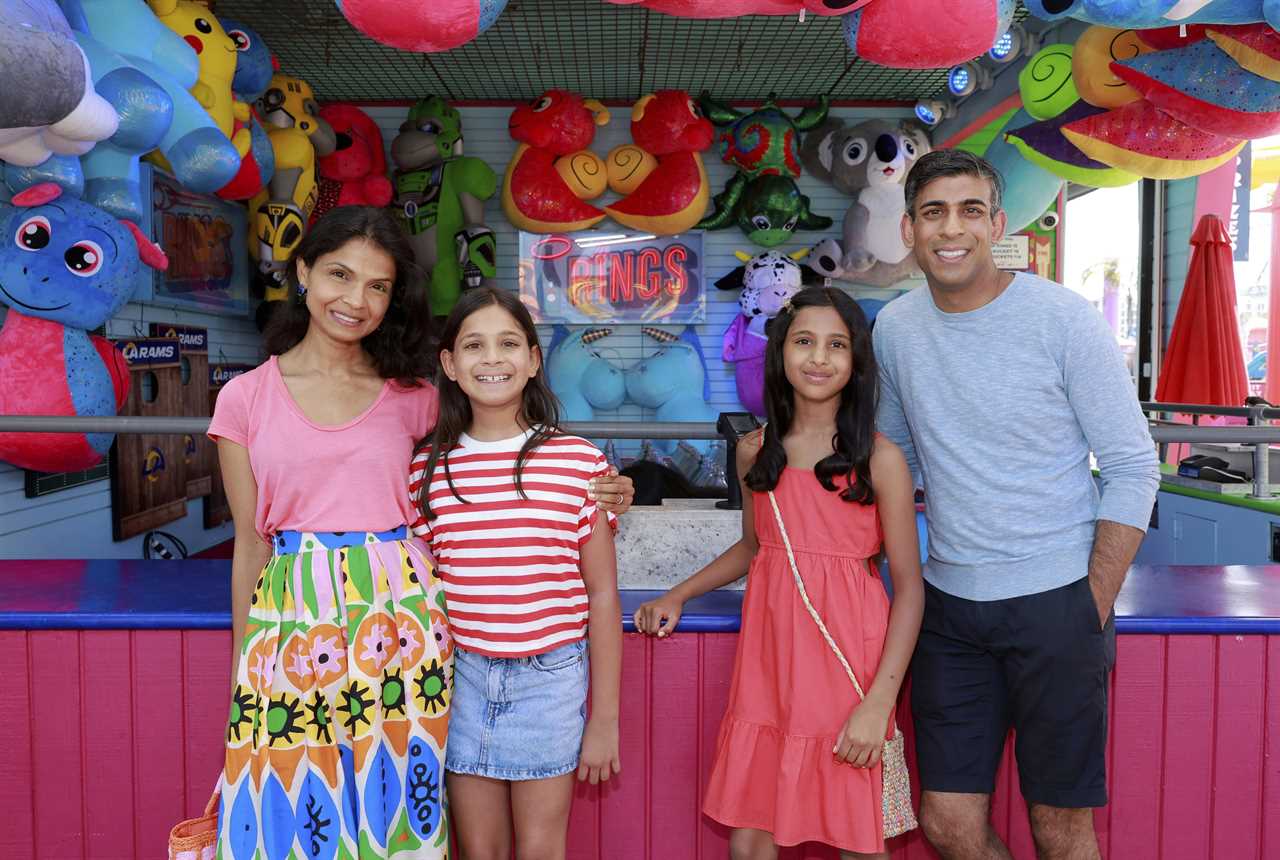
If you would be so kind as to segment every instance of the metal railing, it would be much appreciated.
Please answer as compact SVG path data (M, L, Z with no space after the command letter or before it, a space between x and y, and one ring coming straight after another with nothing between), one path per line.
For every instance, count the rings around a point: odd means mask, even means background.
M1261 407L1235 408L1176 404L1142 403L1143 411L1169 413L1232 415L1254 418L1250 426L1210 427L1195 425L1154 424L1149 428L1154 442L1161 444L1191 442L1206 442L1253 445L1254 487L1250 498L1271 498L1269 475L1269 445L1280 444L1280 426L1265 426L1259 422L1272 418L1280 419L1280 409ZM163 416L141 417L122 416L112 417L24 416L0 415L0 432L131 433L181 434L206 432L210 423L208 418ZM565 423L566 432L590 438L641 439L722 439L713 422L594 421Z
M1146 413L1173 414L1188 414L1197 418L1203 415L1247 418L1249 426L1205 427L1197 425L1154 423L1150 429L1153 440L1160 444L1163 458L1164 445L1173 442L1208 442L1222 444L1245 444L1253 446L1253 489L1248 498L1271 499L1269 472L1270 448L1271 444L1280 444L1280 427L1263 425L1267 421L1280 418L1280 408L1263 405L1232 407L1174 403L1144 402L1139 405Z
M0 432L108 433L203 434L209 427L210 419L202 417L151 416L147 417L127 416L104 417L62 416L26 416L0 415ZM585 437L625 439L721 439L714 422L639 422L593 421L589 422L569 422L562 425L567 432Z

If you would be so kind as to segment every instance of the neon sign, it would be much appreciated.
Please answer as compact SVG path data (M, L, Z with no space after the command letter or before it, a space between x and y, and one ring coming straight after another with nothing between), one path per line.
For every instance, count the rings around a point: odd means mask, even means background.
M693 232L669 237L615 233L590 232L546 235L520 233L520 295L538 322L590 323L595 322L630 323L645 322L681 323L702 322L705 318L705 287L702 271L702 233Z

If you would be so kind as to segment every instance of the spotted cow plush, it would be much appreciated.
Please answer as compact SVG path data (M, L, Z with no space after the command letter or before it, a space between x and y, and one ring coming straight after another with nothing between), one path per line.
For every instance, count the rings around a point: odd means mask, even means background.
M752 257L742 253L737 255L744 263L717 281L716 286L722 289L740 289L739 300L740 313L725 332L721 359L735 364L735 377L739 399L743 406L756 415L764 415L763 377L767 322L773 318L790 298L806 286L822 283L822 276L809 266L798 263L795 257L770 250ZM796 256L803 257L806 252L801 252Z

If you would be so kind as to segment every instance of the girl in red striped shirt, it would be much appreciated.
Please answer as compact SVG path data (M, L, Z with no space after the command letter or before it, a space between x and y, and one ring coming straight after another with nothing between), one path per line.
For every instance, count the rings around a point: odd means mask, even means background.
M528 311L512 293L491 288L465 292L448 318L440 340L439 419L431 438L424 440L411 468L410 492L421 513L412 530L429 542L444 583L455 653L454 684L446 758L447 786L457 840L467 860L509 859L513 829L518 858L563 858L574 774L595 784L620 771L618 727L621 629L611 514L602 520L587 483L609 471L603 455L586 440L564 434L557 427L558 405L545 380L536 330ZM585 718L589 675L593 694L591 717Z

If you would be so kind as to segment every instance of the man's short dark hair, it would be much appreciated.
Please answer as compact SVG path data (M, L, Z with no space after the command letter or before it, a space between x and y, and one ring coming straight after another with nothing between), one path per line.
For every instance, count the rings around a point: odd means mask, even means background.
M984 159L965 150L945 148L929 152L916 161L907 175L905 182L905 205L907 214L914 220L916 199L920 190L933 180L943 177L962 175L968 175L987 180L991 189L991 216L1000 210L1003 196L1003 179L991 164Z

